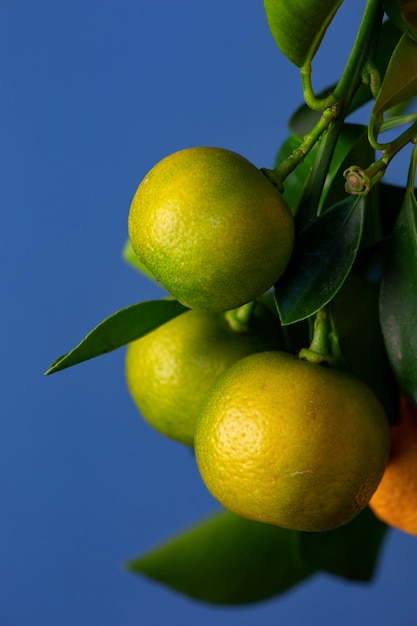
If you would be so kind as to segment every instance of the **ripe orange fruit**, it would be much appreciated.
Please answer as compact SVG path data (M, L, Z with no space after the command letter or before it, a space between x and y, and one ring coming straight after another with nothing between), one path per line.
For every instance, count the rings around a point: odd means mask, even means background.
M133 400L146 421L164 435L188 445L193 445L196 419L202 404L213 381L239 359L257 351L277 348L279 344L276 319L261 303L257 303L246 328L234 330L224 314L198 311L189 311L175 318L129 345L127 350L125 368L127 385Z
M389 450L389 429L385 413L373 392L362 382L335 368L313 364L283 352L268 352L248 356L234 365L214 383L197 422L195 441L196 458L202 478L212 495L226 508L243 517L284 527L307 531L320 531L335 528L349 522L367 505L384 472Z
M277 281L287 265L292 251L294 238L294 221L289 209L277 189L258 168L241 156L228 150L211 147L197 147L176 152L165 158L152 168L138 187L131 205L128 221L129 236L136 255L161 284L179 301L190 308L211 311L223 311L236 308L259 297Z
M376 516L389 525L408 533L417 536L417 410L405 397L400 396L400 414L401 418L398 424L391 426L391 449L388 464L380 484L370 502L370 506Z

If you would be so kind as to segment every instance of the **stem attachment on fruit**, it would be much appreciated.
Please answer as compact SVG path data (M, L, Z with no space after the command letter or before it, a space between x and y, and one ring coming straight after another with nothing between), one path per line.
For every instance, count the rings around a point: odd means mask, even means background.
M302 359L310 362L324 366L329 366L333 364L334 360L329 351L329 324L328 315L325 308L323 308L316 313L313 332L313 337L309 348L305 348L301 349L298 356Z

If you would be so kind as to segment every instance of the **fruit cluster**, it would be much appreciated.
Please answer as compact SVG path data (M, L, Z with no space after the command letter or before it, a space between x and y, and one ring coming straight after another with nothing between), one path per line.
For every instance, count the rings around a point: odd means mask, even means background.
M317 96L312 85L312 62L343 0L263 0L267 24L278 49L299 69L304 102L288 120L288 137L280 146L273 169L260 169L233 151L212 147L186 148L163 159L150 170L135 192L128 218L129 240L123 258L166 288L167 298L134 304L111 315L92 330L75 348L52 363L48 374L127 345L126 372L127 386L142 416L159 432L192 448L202 479L213 496L229 510L131 564L131 570L148 575L192 596L212 602L242 603L272 597L320 569L354 580L370 580L386 524L417 536L417 332L417 203L414 184L417 167L417 112L407 112L417 96L417 22L409 2L398 0L367 0L345 66L337 82ZM388 166L402 149L412 146L406 185L397 188L382 179ZM365 124L349 123L349 116L371 101Z
M145 177L133 198L128 221L131 244L139 259L170 294L191 309L129 345L127 353L126 372L128 388L143 417L160 432L194 448L201 477L214 497L225 507L243 517L288 528L310 531L330 530L349 522L368 504L384 474L389 452L389 428L385 412L376 396L363 382L332 364L328 354L304 349L296 357L286 351L281 339L279 320L264 302L264 294L279 280L290 260L294 241L294 219L278 190L265 174L239 155L223 149L203 147L180 151L162 160Z

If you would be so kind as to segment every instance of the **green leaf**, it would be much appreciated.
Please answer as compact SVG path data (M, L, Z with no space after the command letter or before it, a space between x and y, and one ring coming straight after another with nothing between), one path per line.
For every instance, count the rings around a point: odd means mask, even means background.
M71 351L55 360L44 374L48 375L90 359L112 351L140 337L180 314L188 310L185 306L174 300L155 300L132 305L120 310L104 320L88 333L82 341Z
M417 6L414 0L382 0L384 10L392 22L407 35L417 41Z
M280 528L247 520L225 511L214 516L172 539L153 551L129 562L126 566L129 571L146 576L194 598L213 604L243 604L255 602L280 594L311 575L315 569L300 559L299 550L300 532Z
M307 62L311 61L318 49L326 31L337 10L341 4L343 0L263 0L264 8L269 28L278 47L289 60L298 67L302 67Z
M379 320L379 282L372 282L356 272L352 271L329 307L332 324L333 333L343 356L345 366L355 375L366 383L374 392L382 404L391 422L395 422L398 418L398 393L386 352Z
M293 254L287 269L275 286L275 294L279 315L283 325L291 324L311 316L324 306L333 298L344 282L354 262L360 243L363 226L366 197L349 197L326 211L302 229L296 238Z
M405 187L391 184L380 181L377 186L379 191L381 212L382 229L384 235L390 235L401 208L405 194Z
M395 106L412 98L417 95L417 43L403 34L392 55L379 91L374 104L371 115L376 119L387 110Z
M411 191L407 191L405 195L401 210L393 229L390 249L387 256L385 269L382 279L380 297L380 316L382 329L386 347L391 364L400 386L410 401L417 406L417 334L416 330L417 314L417 202L414 195Z
M350 523L334 530L317 533L302 533L300 542L301 554L305 561L315 568L324 570L330 573L346 579L368 581L373 577L376 567L381 544L387 528L385 524L378 520L367 507Z

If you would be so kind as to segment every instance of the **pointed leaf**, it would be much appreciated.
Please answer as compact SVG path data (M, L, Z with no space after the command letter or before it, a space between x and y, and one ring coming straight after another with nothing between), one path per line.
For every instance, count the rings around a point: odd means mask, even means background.
M381 285L380 302L380 319L386 347L390 361L401 388L413 404L417 405L417 334L416 330L417 318L417 202L413 193L408 191L405 196L401 210L393 229L390 249L387 258Z
M346 579L368 581L372 578L375 571L382 541L387 528L385 524L378 520L367 507L350 523L334 530L317 533L302 533L301 540L301 553L303 558L314 567L328 572Z
M300 532L280 528L247 520L227 512L212 517L167 542L152 552L129 562L126 568L132 572L146 576L199 600L216 604L244 604L259 601L280 594L301 581L313 573L314 567L305 564L299 557Z
M417 6L414 0L381 0L386 13L392 22L407 35L417 41Z
M107 318L87 334L85 338L71 351L55 360L45 374L51 374L116 349L140 337L180 314L188 310L185 306L174 300L156 300L143 302L124 308Z
M341 4L343 0L264 0L264 8L268 24L276 44L287 58L296 66L301 67L313 58L335 13Z
M296 238L293 255L288 267L284 274L275 286L275 294L279 315L283 325L291 324L311 316L328 303L341 287L349 272L355 259L359 246L363 227L365 203L366 197L350 197L326 211L303 229Z
M372 110L372 117L377 118L386 111L400 103L404 102L417 95L417 43L403 34L393 53Z

